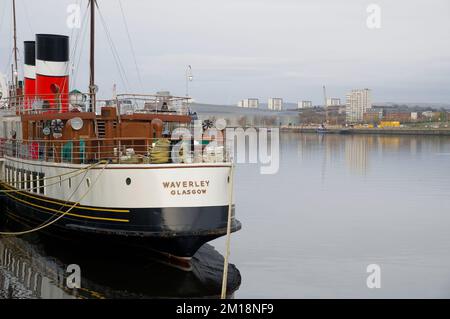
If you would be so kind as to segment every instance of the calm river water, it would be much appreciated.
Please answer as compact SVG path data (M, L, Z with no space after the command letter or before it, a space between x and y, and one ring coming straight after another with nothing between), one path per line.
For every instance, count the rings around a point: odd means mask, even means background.
M368 136L300 134L281 134L281 157L279 173L272 175L261 175L257 164L246 164L237 166L235 182L236 213L243 226L241 231L233 235L230 261L237 267L231 267L231 282L234 298L348 298L352 297L383 298L450 297L450 137L400 136ZM66 266L75 258L82 259L83 289L75 295L82 298L164 297L213 297L219 295L224 239L219 239L204 248L197 258L194 271L190 273L164 266L132 253L124 254L121 259L88 247L55 246L55 241L46 242L36 235L25 239L0 239L0 297L34 298L39 297L74 297L63 289ZM379 265L381 288L367 288L367 267L372 264Z

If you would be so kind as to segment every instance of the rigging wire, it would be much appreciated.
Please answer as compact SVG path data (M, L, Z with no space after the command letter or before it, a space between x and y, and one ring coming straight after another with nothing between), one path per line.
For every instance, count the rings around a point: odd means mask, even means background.
M70 38L71 42L72 42L71 45L72 50L70 54L70 60L71 62L76 52L77 46L81 31L78 31L74 37L75 31L79 29L75 27L72 27ZM79 7L81 7L81 2L82 1L78 0L77 1L76 5ZM82 28L84 21L84 16L81 26L80 24L80 28Z
M83 54L83 50L86 37L87 24L87 20L88 14L85 14L81 23L81 27L78 31L73 45L73 49L70 60L72 61L71 66L72 67L71 72L72 76L70 78L70 83L71 87L76 86L78 75L78 66L80 65L80 61ZM77 58L77 50L80 47L78 59ZM80 7L82 3L80 0Z
M140 86L142 91L144 90L143 85L143 83L140 71L138 65L137 61L134 47L129 30L128 24L127 21L121 0L118 0L120 8L122 14L123 22L124 23L128 39L130 48L133 58L136 70L136 74L137 74Z
M100 13L101 20L107 36L108 43L110 46L114 60L120 76L122 83L124 86L126 91L128 91L129 83L128 78L127 78L125 69L120 59L120 57L117 49L112 39L111 35L104 19L102 15Z
M107 24L104 18L97 2L96 2L101 22L108 40L117 68L122 81L125 88L128 92L129 83L128 79L126 75L126 72L120 59L120 56L117 49L116 45L115 45L110 32Z
M22 4L23 10L25 14L25 19L27 23L29 30L33 36L35 34L34 31L28 11L28 6L26 2L28 1L26 0L21 0L23 1L18 1Z
M0 33L1 35L1 31L4 23L4 18L7 10L6 7L6 3L3 11L0 17Z
M78 76L81 63L81 59L83 58L85 51L84 53L84 48L87 41L87 21L86 24L83 28L80 40L81 46L79 52L78 60L75 62L74 79L74 83L77 83L78 81ZM76 59L76 57L73 58Z
M9 42L9 46L7 52L10 52L9 59L8 57L8 62L5 67L3 74L8 78L10 74L10 67L12 59L13 52L11 52L12 50L12 41L7 41ZM12 16L11 14L9 23L8 23L10 28L8 34L8 35L12 34ZM4 14L8 11L7 6L5 3L5 7Z

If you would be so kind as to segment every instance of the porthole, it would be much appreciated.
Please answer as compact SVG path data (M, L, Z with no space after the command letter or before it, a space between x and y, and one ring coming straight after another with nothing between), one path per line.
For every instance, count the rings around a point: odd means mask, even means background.
M70 177L68 180L68 185L70 189L72 186L72 181Z
M86 182L88 189L91 185L91 181L90 178L88 178L87 177Z
M131 178L127 178L126 181L126 185L128 185L128 187L131 183Z

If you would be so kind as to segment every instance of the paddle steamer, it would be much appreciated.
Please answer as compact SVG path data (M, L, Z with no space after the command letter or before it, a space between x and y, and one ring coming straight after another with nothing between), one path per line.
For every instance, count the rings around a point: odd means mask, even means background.
M90 52L89 92L84 94L70 86L70 37L54 34L37 34L34 41L24 41L23 82L19 77L16 55L10 82L0 80L1 97L0 137L1 179L2 199L16 218L33 227L46 224L64 215L44 231L112 240L139 245L184 258L191 258L203 244L227 233L228 215L231 206L231 232L238 231L242 225L234 218L234 206L230 201L230 175L232 163L227 151L212 137L207 141L181 141L175 137L177 130L192 130L195 118L189 109L189 98L172 96L166 92L154 95L116 94L108 100L98 100L95 82L95 18L96 0L90 0L91 47ZM200 156L192 156L193 148L200 148ZM17 52L16 34L14 34L14 52Z

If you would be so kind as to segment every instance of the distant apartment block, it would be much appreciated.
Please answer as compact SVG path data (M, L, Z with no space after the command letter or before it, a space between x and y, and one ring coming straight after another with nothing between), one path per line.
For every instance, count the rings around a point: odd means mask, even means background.
M358 122L362 122L364 113L368 110L372 108L371 95L371 90L366 88L367 89L355 89L346 95L346 118L347 122L353 123Z
M283 108L283 99L281 98L269 98L268 103L268 108L271 110L277 111L281 111Z
M255 98L246 98L248 99L244 99L238 102L238 106L240 107L247 108L258 108L259 106L259 99Z
M327 107L332 106L337 106L341 105L341 99L339 98L327 98L327 105L326 105Z
M302 101L298 102L298 107L299 109L312 108L313 106L313 105L312 101Z
M363 122L365 123L372 124L376 124L380 122L383 118L383 110L381 109L375 108L371 108L365 111L363 115Z

